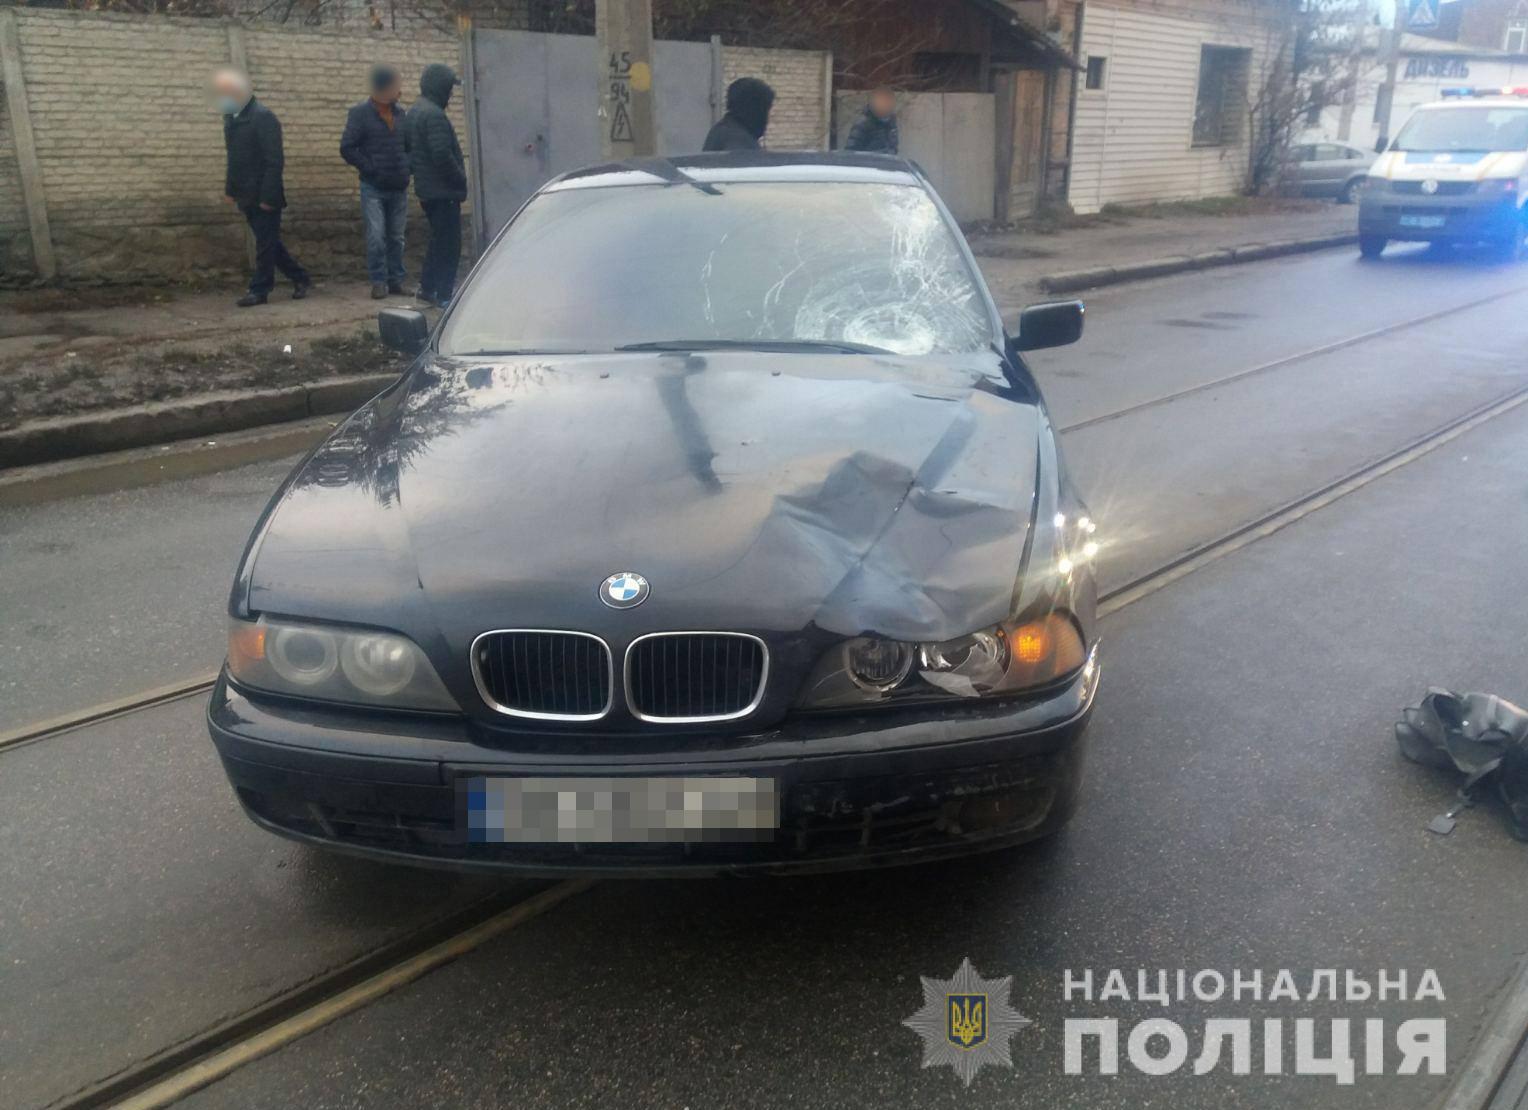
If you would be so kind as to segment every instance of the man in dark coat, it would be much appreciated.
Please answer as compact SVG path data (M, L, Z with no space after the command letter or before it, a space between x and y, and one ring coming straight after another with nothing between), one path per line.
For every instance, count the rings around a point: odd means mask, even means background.
M744 77L733 81L728 87L726 97L726 114L710 129L703 146L704 151L758 150L768 125L769 115L776 95L771 86L758 78Z
M461 248L461 205L469 193L464 161L453 125L445 111L458 80L451 67L438 63L427 66L420 79L421 96L405 118L404 137L416 193L429 225L429 239L422 267L418 296L421 301L445 307L454 293Z
M274 284L274 270L279 269L293 284L293 299L303 299L312 287L309 275L287 250L280 238L281 211L285 206L282 174L284 162L281 126L276 116L254 98L247 76L228 68L215 74L213 85L223 119L227 164L224 196L242 211L255 239L255 268L246 295L236 302L241 308L265 304Z
M368 275L374 300L403 292L405 232L407 213L407 191L410 178L408 155L403 142L405 112L398 104L401 93L401 76L392 66L373 66L370 77L371 97L350 108L339 150L344 160L359 171L360 193Z
M882 87L872 92L867 105L851 127L845 146L846 150L898 154L899 142L895 94L891 89Z

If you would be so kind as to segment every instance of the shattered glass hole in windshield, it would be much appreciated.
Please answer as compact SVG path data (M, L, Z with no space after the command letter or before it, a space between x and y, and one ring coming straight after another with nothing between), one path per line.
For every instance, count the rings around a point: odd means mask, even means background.
M910 189L879 189L866 219L885 225L881 238L890 245L887 257L865 257L855 250L821 251L813 280L799 301L791 330L795 337L861 343L908 355L970 350L982 346L989 334L989 326L966 267L936 208L920 192Z

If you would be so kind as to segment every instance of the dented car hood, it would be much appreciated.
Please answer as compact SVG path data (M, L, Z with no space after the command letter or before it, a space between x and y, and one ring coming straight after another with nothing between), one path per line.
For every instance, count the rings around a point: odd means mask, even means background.
M1034 514L1045 415L1003 380L996 352L942 358L728 351L522 357L428 362L354 416L289 478L252 542L234 598L236 609L397 628L453 656L480 631L514 627L572 629L635 636L647 631L713 628L784 633L813 628L846 636L869 632L905 640L949 638L1009 616ZM626 570L650 581L651 597L637 609L615 613L597 600L602 580Z

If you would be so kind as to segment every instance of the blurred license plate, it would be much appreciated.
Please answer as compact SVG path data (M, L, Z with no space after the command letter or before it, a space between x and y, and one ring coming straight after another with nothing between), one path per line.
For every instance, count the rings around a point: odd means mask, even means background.
M1400 226L1415 228L1435 228L1445 226L1445 216L1402 215L1399 220Z
M472 777L464 780L466 832L471 843L660 843L770 840L778 824L778 792L773 778L697 776L660 778L528 777Z

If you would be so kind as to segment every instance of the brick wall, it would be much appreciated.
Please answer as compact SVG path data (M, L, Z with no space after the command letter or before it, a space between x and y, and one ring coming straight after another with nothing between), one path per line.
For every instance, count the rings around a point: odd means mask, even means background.
M1520 8L1519 0L1472 0L1462 6L1457 41L1464 44L1495 50L1505 49L1506 30L1508 18L1517 15Z
M40 171L61 279L80 282L181 281L242 275L247 261L242 217L222 200L224 153L220 119L211 108L207 84L211 70L233 62L233 40L241 38L256 93L282 120L287 164L286 238L298 259L320 272L355 271L361 260L357 178L337 153L347 107L365 96L367 68L375 61L389 61L403 69L408 88L428 61L458 64L458 39L437 34L377 33L230 25L208 20L19 9L15 10ZM0 130L0 281L13 285L30 278L31 244L17 179L8 119ZM463 128L460 102L451 106L459 131ZM415 233L411 253L422 247L422 235Z
M404 106L418 97L418 75L429 63L442 62L460 70L458 38L441 36L356 32L338 34L251 27L243 30L250 73L262 99L282 120L286 163L285 180L292 233L324 267L343 266L360 273L364 265L359 217L359 186L356 172L339 158L338 146L348 108L367 95L367 70L376 62L388 62L404 74ZM416 276L425 238L423 215L411 198L409 218L409 272ZM459 88L447 108L464 151L468 150L463 99Z
M233 63L241 48L257 94L282 120L286 158L286 239L296 257L318 273L360 273L362 260L357 178L337 153L347 107L364 97L369 65L384 60L405 73L405 106L415 98L419 70L436 60L459 68L460 39L437 32L298 28L282 25L18 8L15 13L42 182L61 280L77 282L183 281L243 275L246 263L244 224L239 214L222 201L224 153L220 119L211 108L207 82L212 69ZM826 127L823 54L726 47L723 60L728 81L744 74L763 77L779 92L766 143L777 149L819 147ZM32 280L32 250L8 119L0 111L0 285ZM423 220L411 204L409 238L412 274L423 242ZM467 150L461 95L449 109Z
M829 126L830 101L824 97L826 56L820 52L778 50L723 46L724 83L746 76L762 78L776 90L776 97L764 143L771 149L822 149Z

